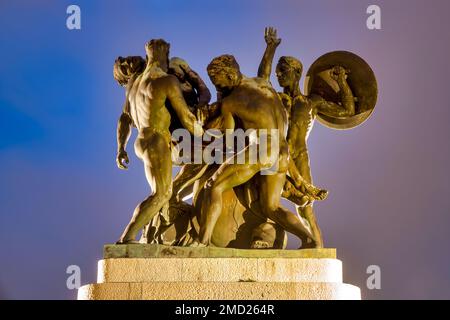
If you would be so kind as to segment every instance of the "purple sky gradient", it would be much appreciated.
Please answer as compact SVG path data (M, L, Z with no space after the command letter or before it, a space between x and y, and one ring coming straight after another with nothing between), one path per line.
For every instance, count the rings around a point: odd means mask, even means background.
M347 50L360 55L371 65L378 80L379 96L374 114L364 125L350 131L335 131L316 124L309 140L313 176L316 184L330 190L330 197L315 208L328 247L338 248L338 258L344 261L344 281L361 287L364 299L450 299L450 206L449 147L450 91L447 87L450 70L449 1L367 1L363 0L321 1L159 1L47 1L17 1L0 4L0 37L1 49L0 82L0 241L4 245L0 267L0 298L25 299L74 298L77 293L66 288L66 266L77 263L82 269L82 284L96 282L96 261L102 257L102 244L115 242L129 220L133 207L149 193L142 166L129 147L132 165L127 173L115 167L115 128L123 100L123 89L116 84L112 76L112 63L117 56L144 54L143 46L148 39L162 37L171 43L171 55L183 57L214 89L206 75L206 66L213 57L225 53L234 54L246 76L255 75L264 48L263 31L265 26L275 26L283 40L275 56L292 55L301 58L306 70L318 56L330 51ZM82 31L70 31L65 28L66 7L73 3L80 5L82 12ZM365 28L366 9L369 4L379 4L382 10L382 31L372 31ZM366 267L373 264L380 265L382 274L382 290L366 289Z

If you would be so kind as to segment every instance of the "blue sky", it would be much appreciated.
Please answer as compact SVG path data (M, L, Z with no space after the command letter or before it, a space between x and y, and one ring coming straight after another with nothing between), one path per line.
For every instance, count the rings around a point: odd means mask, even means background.
M0 3L0 138L0 240L4 245L4 257L0 266L0 298L73 298L76 294L65 287L65 267L74 263L81 267L83 284L95 281L96 261L101 258L102 245L116 241L130 217L133 208L149 191L141 165L130 148L131 168L125 173L115 167L115 128L123 100L123 89L116 84L112 76L112 64L118 55L144 55L144 43L152 38L164 38L171 43L171 55L183 57L206 81L213 93L213 88L206 74L206 66L213 57L225 53L234 54L246 75L255 75L264 48L263 31L265 26L275 26L283 39L276 56L291 55L301 58L306 70L318 56L333 50L346 50L354 52L366 59L375 71L380 89L378 104L372 117L362 126L350 131L334 131L315 124L310 140L313 176L317 184L330 190L330 198L317 206L317 213L327 246L338 248L338 255L344 262L345 280L362 287L365 298L449 298L450 238L446 226L450 224L449 180L449 92L447 88L450 56L447 14L450 4L445 1L372 1L179 1L18 1ZM369 264L379 264L383 273L382 291L365 290L366 269ZM369 31L365 26L367 5L378 3L382 9L382 31ZM66 29L66 8L71 3L81 7L82 30Z

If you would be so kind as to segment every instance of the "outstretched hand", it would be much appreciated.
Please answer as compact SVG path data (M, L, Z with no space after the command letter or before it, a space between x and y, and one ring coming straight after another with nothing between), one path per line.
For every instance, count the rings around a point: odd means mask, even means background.
M129 168L125 165L128 165L129 164L129 160L128 155L126 151L119 151L117 155L116 162L119 169L126 170Z
M266 27L265 30L265 36L264 34L265 41L268 46L277 46L280 44L281 40L281 39L277 37L277 31L275 28L271 27Z

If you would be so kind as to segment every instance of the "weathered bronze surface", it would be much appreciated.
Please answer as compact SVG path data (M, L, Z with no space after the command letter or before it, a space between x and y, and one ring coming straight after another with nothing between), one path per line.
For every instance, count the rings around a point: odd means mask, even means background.
M317 116L320 123L328 127L336 129L348 129L356 127L366 121L372 113L376 104L377 96L378 92L376 78L370 66L360 57L350 52L344 51L334 51L326 54L318 58L309 69L306 76L305 85L305 95L311 95L316 94L321 96L328 101L336 103L341 103L340 96L340 90L328 76L329 72L335 65L339 65L343 67L347 70L351 70L348 75L347 81L355 97L355 114L351 116L336 117L319 112Z
M156 244L132 244L128 245L104 245L103 259L118 258L305 258L318 259L322 258L331 259L336 259L336 249L328 248L313 249L293 250L253 249L234 249L230 248L206 247L197 248L176 246L171 246Z
M161 39L152 40L146 44L146 59L134 56L117 59L114 65L114 77L125 89L126 98L117 131L118 152L117 166L125 170L129 160L125 150L133 126L139 131L134 146L136 154L144 163L145 173L152 192L135 210L132 218L119 240L117 246L107 246L104 253L113 256L137 251L160 255L166 251L180 256L195 254L214 256L247 255L249 251L227 251L222 248L265 249L265 254L277 256L278 252L266 249L285 249L287 241L286 230L301 239L303 248L323 248L323 239L313 211L313 202L327 199L328 192L313 185L310 169L307 141L315 119L333 129L348 129L360 124L368 118L375 107L377 92L375 76L366 62L354 54L343 51L332 52L321 57L312 65L307 74L305 94L301 93L299 84L303 68L299 60L290 56L281 56L276 67L276 75L283 92L277 93L270 82L273 57L281 41L274 28L266 28L264 38L267 46L259 67L257 77L248 77L242 74L238 63L232 55L222 55L211 60L207 68L208 74L217 91L217 102L210 103L211 93L199 75L181 58L169 58L169 44ZM233 154L222 163L197 162L183 164L177 176L172 180L172 153L180 142L171 140L171 133L184 128L193 136L209 135L209 139L224 138L224 142L219 145ZM255 136L239 149L228 145L227 138L239 130L255 130ZM259 154L256 162L251 162L251 149L253 145L266 146L266 154ZM282 197L296 204L296 214L284 208L280 202ZM142 229L141 243L155 244L155 246L129 245L138 242L136 238ZM193 200L188 203L182 199L190 195ZM275 130L275 137L263 130ZM201 142L200 152L207 146ZM244 159L240 164L233 160ZM189 246L205 248L180 248ZM262 250L254 250L257 256Z

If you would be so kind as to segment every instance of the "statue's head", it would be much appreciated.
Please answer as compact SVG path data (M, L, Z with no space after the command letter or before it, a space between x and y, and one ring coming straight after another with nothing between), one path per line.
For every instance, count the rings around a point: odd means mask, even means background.
M119 56L115 61L113 70L113 74L115 79L121 86L125 86L128 82L131 77L138 74L143 72L146 64L145 59L139 56L129 56L124 58Z
M161 69L165 72L169 71L168 70L169 58L170 44L165 41L166 40L160 39L153 39L146 43L145 48L147 57L147 61L153 63L157 63Z
M280 86L284 88L284 87L288 87L297 84L300 80L302 74L303 68L302 63L297 59L293 57L289 56L281 56L276 67L276 75Z
M210 63L207 68L208 74L211 80L218 90L227 90L231 89L235 87L241 82L242 76L239 66L233 55L221 55L221 56L214 58Z
M169 73L175 75L178 79L183 80L184 80L186 73L190 68L187 62L184 60L178 57L172 57L169 62Z

